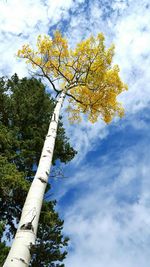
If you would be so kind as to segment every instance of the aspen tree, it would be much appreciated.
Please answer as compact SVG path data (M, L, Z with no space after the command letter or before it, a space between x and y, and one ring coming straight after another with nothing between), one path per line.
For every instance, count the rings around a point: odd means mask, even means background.
M46 35L37 37L37 51L33 50L29 45L25 45L18 52L18 57L26 59L27 64L30 64L40 77L46 78L57 95L57 101L47 135L45 141L37 171L25 202L17 232L9 254L3 267L19 267L28 266L30 261L30 247L35 244L39 218L45 190L48 180L53 154L59 116L64 99L67 98L69 103L67 110L69 114L69 118L71 122L82 120L81 119L80 113L86 114L88 120L94 123L100 118L109 124L115 116L123 117L124 113L124 109L117 100L117 96L125 90L127 90L127 85L122 82L119 76L119 68L117 64L113 66L112 61L114 53L114 45L107 49L104 44L104 35L101 33L94 37L92 36L86 40L81 41L73 50L69 48L67 40L63 38L60 32L56 31L53 38Z

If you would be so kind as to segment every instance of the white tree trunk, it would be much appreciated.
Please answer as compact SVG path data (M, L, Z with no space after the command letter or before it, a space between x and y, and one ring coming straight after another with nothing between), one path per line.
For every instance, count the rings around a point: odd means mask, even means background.
M36 174L29 191L23 208L21 217L16 235L9 253L3 267L24 267L29 265L31 257L30 252L30 247L35 244L36 237L39 219L40 214L43 200L46 187L48 182L49 174L52 163L52 159L57 130L60 111L65 95L62 91L55 108L50 124L49 128L48 133L45 140L41 156Z

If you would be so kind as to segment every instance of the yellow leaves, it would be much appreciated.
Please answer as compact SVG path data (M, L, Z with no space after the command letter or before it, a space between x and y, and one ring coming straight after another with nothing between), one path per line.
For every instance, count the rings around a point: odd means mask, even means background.
M43 36L39 35L37 39L37 50L35 51L31 49L29 45L24 45L21 50L18 51L18 57L26 58L28 63L30 63L34 68L36 67L40 69L43 76L48 77L52 85L53 80L60 80L60 90L63 90L67 88L67 93L69 97L69 105L68 110L71 122L76 121L80 121L80 114L83 113L87 116L88 120L93 123L97 121L100 116L107 124L112 120L114 116L118 116L122 117L124 114L124 110L121 105L117 100L117 96L125 90L127 90L127 86L121 80L119 73L119 69L118 65L112 66L112 61L114 54L114 45L112 45L107 49L104 43L105 39L103 34L99 33L96 37L91 36L91 37L78 43L74 50L69 49L67 40L62 36L60 32L56 31L54 34L53 39L46 35Z
M49 52L47 51L50 51L52 44L52 43L48 36L44 35L43 38L40 34L37 39L37 43L38 53L44 54Z
M33 68L38 67L47 75L51 75L55 77L56 78L64 79L66 74L67 75L66 79L70 79L73 75L67 70L67 66L68 60L69 55L67 42L58 31L56 31L52 40L49 36L45 35L44 36L40 35L38 37L36 47L37 45L37 50L35 51L31 49L29 45L24 45L21 50L18 51L18 57L26 58L27 60L26 62L31 64Z
M104 33L98 33L97 38L97 39L99 42L100 44L102 42L103 43L105 39L104 35L102 34Z
M109 66L112 62L112 58L113 60L115 46L114 45L110 45L112 46L106 50L105 55L106 61Z
M69 116L68 117L68 118L71 124L75 123L73 122L80 123L81 121L80 111L77 107L77 109L71 107L73 106L69 105L68 106L66 109L66 113L67 111Z
M33 52L29 45L27 44L28 45L23 45L22 49L18 50L17 56L20 57L26 58Z
M93 123L97 121L100 116L106 123L110 123L114 116L117 116L122 117L124 114L124 110L120 103L118 103L117 98L117 97L122 91L126 89L126 85L123 84L118 76L112 70L112 72L109 78L109 75L110 71L108 71L102 80L103 81L99 81L99 87L95 90L91 90L91 83L89 88L88 85L87 86L83 86L71 89L71 93L75 98L77 100L71 99L70 100L70 101L75 110L74 112L77 113L76 109L77 110L81 112L79 113L86 113L88 117L88 120L92 122ZM93 85L93 89L94 89L94 83ZM110 79L106 79L106 77L108 78ZM72 110L69 111L72 112ZM77 101L79 100L80 102Z

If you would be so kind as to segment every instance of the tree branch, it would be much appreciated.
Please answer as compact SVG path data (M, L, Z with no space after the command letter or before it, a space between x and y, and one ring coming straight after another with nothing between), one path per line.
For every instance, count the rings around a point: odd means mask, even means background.
M58 93L62 92L61 91L57 89L56 88L53 82L50 78L45 72L43 68L43 67L38 64L30 57L25 57L32 62L34 64L40 68L43 74L43 77L47 78L50 83L52 86L55 92L56 91Z

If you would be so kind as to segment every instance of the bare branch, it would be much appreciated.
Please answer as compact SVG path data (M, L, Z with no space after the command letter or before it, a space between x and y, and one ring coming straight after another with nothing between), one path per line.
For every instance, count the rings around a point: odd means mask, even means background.
M48 75L46 74L42 66L34 61L31 57L27 57L27 59L28 59L34 64L41 69L42 73L43 73L43 77L47 78L50 83L55 91L58 93L62 92L61 91L56 89L55 85Z
M83 105L86 105L84 103L69 93L67 91L66 95L72 98L79 103Z

